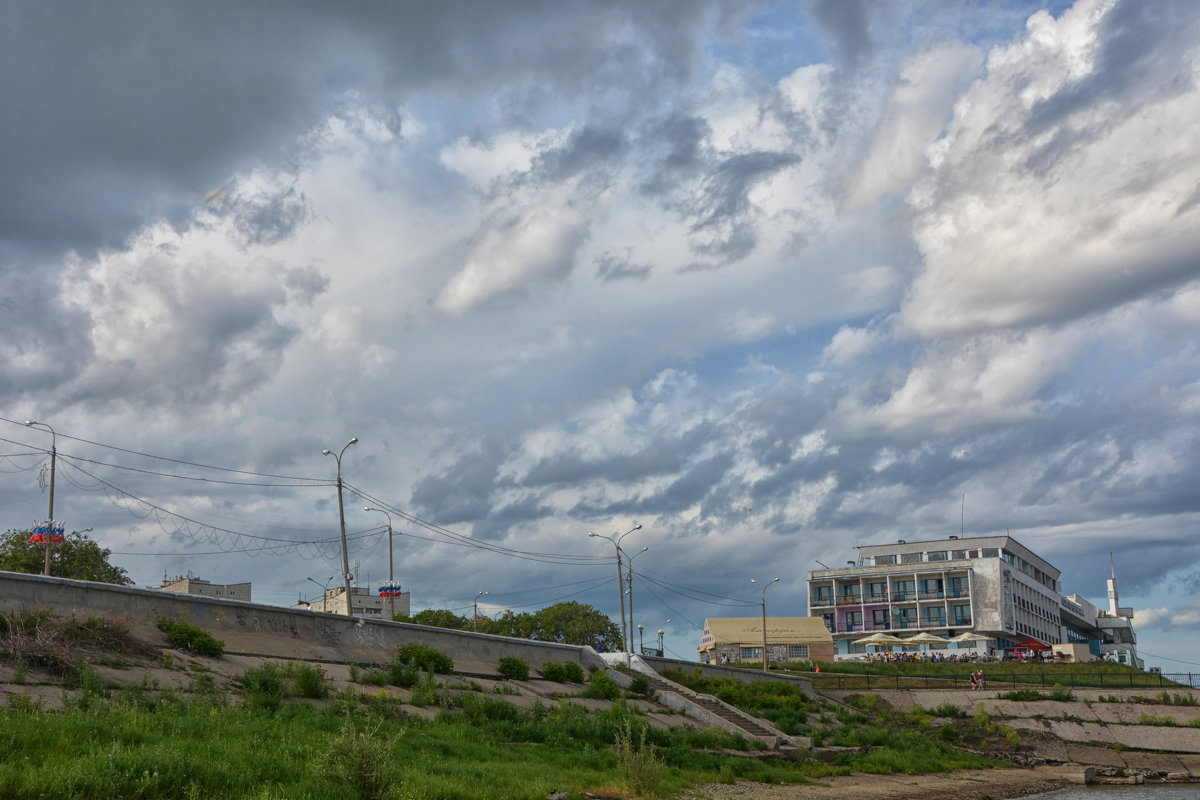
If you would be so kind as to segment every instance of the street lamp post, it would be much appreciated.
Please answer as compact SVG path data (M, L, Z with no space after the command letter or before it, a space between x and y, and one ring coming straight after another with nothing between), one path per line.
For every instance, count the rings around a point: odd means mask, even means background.
M658 653L659 657L665 657L664 640L665 630L661 628L657 631L658 637ZM672 621L669 617L664 624L668 624Z
M632 650L632 632L634 624L633 580L633 570L632 563L635 558L648 550L648 546L643 548L632 556L627 558L627 583L626 588L629 598L629 620L630 642L630 650Z
M619 595L621 616L622 646L627 652L633 648L627 643L623 578L622 570L620 542L624 537L643 528L639 523L634 528L619 536L602 536L593 532L589 532L589 537L605 539L613 543L616 553Z
M359 442L357 437L353 437L335 456L330 449L323 450L322 454L327 456L334 455L337 466L337 481L336 481L339 510L340 534L344 585L347 607L346 612L348 616L352 616L351 575L349 569L348 552L345 525L343 499L343 484L341 474L341 458L347 448Z
M644 629L644 624L638 624L637 627L639 634L639 648L640 654L644 654L644 637L643 633Z
M49 498L48 521L51 530L45 537L45 548L44 575L50 575L51 552L53 533L55 479L56 461L56 434L52 427L48 424L32 420L26 420L24 424L28 427L38 426L43 427L50 431L52 436L52 447L50 453L51 459L49 489Z
M754 579L750 579L751 582L762 586L762 632L763 642L762 646L763 662L763 671L768 672L767 645L766 620L765 599L765 593L768 587L781 579L777 577L763 584Z
M477 632L478 608L478 601L480 597L490 594L486 591L482 591L476 594L473 606L473 632Z
M364 512L377 511L386 515L388 522L389 552L389 588L388 592L389 608L389 621L395 621L394 604L394 592L393 551L393 527L391 515L386 510L372 507L364 507Z
M307 577L307 580L312 582L317 585L323 588L322 602L322 611L327 611L328 585L334 576L330 576L324 584L321 584L311 577Z

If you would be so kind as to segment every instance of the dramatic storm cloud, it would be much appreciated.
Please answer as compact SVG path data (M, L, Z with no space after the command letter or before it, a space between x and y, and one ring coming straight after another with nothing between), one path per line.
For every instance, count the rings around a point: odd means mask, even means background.
M1122 604L1137 609L1142 656L1170 673L1200 666L1192 588L1200 584L1200 159L1200 8L1193 3L1080 0L1076 3L564 2L405 4L131 2L109 7L23 2L1 8L0 91L0 413L7 529L45 516L44 465L52 425L57 435L56 517L97 536L140 585L189 571L216 582L254 581L254 599L288 605L340 570L333 452L357 435L342 459L352 562L366 584L387 577L385 520L362 506L392 509L399 577L415 606L466 609L485 590L490 613L577 598L617 615L612 545L587 537L644 527L624 540L637 559L636 616L680 657L692 656L704 617L753 614L759 599L748 579L781 576L769 613L806 614L805 572L857 557L853 545L1008 532L1064 570L1063 586L1104 606L1104 580L1115 563Z

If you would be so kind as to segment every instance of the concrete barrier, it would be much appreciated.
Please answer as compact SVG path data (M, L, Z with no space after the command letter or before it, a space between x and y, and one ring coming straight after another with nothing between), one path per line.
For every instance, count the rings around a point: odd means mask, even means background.
M501 657L524 658L532 670L540 671L546 662L575 662L586 670L604 669L604 661L589 647L535 641L379 620L354 618L343 615L147 589L0 571L0 613L47 610L74 619L114 617L123 619L133 634L152 642L166 641L155 625L160 617L172 618L203 629L225 643L226 652L290 659L306 659L339 663L387 663L395 649L408 643L419 643L446 653L454 660L456 673L498 675L498 662Z

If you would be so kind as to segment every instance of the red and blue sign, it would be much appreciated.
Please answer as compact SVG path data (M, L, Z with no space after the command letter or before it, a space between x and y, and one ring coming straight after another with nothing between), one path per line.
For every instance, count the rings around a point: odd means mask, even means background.
M65 540L65 523L51 520L38 520L34 526L29 541L34 544L61 543Z

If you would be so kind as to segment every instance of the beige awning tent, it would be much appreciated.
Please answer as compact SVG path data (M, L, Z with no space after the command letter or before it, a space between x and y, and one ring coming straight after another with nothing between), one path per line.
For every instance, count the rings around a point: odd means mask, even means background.
M743 618L707 618L698 651L705 652L717 645L761 646L763 634L761 617ZM767 637L770 644L808 645L817 644L832 645L832 636L820 617L767 617Z
M949 642L959 644L970 644L979 642L990 641L994 638L970 631L966 631L946 640Z

